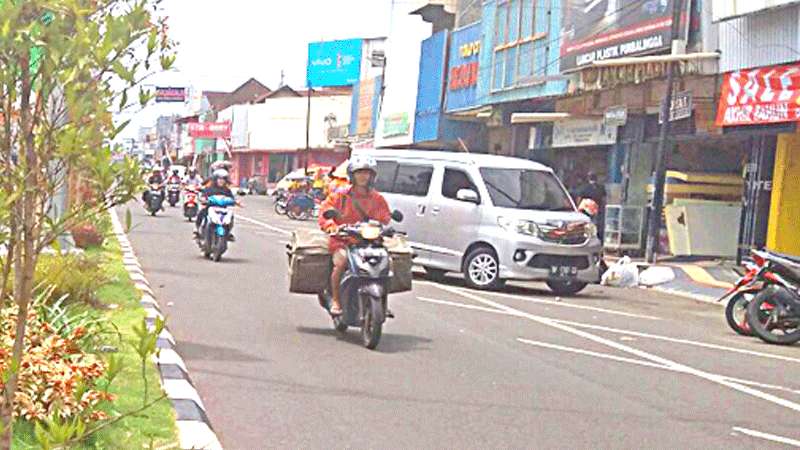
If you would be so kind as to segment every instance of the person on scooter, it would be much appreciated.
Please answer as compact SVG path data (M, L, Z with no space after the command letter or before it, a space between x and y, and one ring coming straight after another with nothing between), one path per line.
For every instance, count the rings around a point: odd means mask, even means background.
M208 187L203 188L201 192L201 197L207 199L211 196L218 195L229 197L235 199L235 197L229 186L229 175L227 170L223 169L216 169L211 176L212 184ZM195 224L196 228L194 232L196 238L200 236L200 228L206 219L208 212L208 205L206 204L198 213ZM235 241L232 231L229 235L229 241ZM235 201L237 206L241 206L239 202ZM233 227L233 223L231 223L231 232Z
M374 158L367 156L355 155L348 166L348 174L353 186L344 193L332 193L321 206L319 218L319 225L323 231L332 234L336 232L340 226L356 224L364 221L375 220L385 225L391 221L391 213L385 198L373 188L377 173L377 164ZM332 236L329 240L329 248L333 261L333 268L330 281L332 298L330 314L335 316L342 314L342 309L339 284L347 264L347 241ZM331 209L338 210L341 214L332 219L325 219L324 212Z
M179 171L177 170L173 170L172 173L169 178L168 181L169 184L179 184L181 183L181 179L179 175Z
M204 181L202 177L201 178L197 171L195 167L190 167L185 178L183 181L184 185L189 186L194 186L198 187L202 186Z
M147 180L148 187L155 184L161 186L162 196L164 189L164 181L162 173L158 168L154 168L151 173ZM147 205L149 199L148 195L149 193L149 189L144 191L142 198L143 202Z

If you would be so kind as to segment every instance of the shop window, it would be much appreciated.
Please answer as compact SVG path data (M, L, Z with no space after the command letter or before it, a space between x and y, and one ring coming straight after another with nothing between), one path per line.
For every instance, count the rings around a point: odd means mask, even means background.
M447 168L445 169L442 187L442 196L449 199L457 200L457 194L460 189L470 189L477 193L478 189L477 188L466 173L460 170Z
M549 13L545 0L499 0L497 4L492 72L492 90L498 90L535 82L535 76L546 74L547 58L547 45L546 38L549 34Z

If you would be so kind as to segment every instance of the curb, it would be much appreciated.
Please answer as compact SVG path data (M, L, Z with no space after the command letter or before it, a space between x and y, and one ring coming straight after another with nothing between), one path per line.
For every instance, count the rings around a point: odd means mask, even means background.
M185 363L175 349L177 342L166 327L158 337L157 346L160 350L153 358L159 371L161 384L176 413L180 449L198 449L221 450L222 447L211 425L199 394L191 381ZM110 212L114 233L120 245L123 255L123 263L132 281L142 295L140 303L145 310L147 327L152 327L157 317L163 319L163 315L130 243L115 210L113 208Z

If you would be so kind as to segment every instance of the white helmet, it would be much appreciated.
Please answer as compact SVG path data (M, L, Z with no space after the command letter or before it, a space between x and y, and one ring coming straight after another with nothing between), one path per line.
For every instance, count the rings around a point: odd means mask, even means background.
M354 172L361 170L369 170L373 172L373 177L377 175L377 162L372 156L359 154L351 157L348 167L348 174L352 180Z
M212 174L212 178L216 179L223 178L227 181L229 178L229 174L227 170L223 169L215 169Z

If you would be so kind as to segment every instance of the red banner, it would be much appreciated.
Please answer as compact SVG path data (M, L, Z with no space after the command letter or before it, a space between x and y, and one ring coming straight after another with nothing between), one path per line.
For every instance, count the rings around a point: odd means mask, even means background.
M791 65L775 66L734 72L725 74L722 87L716 123L719 127L745 125L770 124L800 121L800 63Z
M227 122L215 122L193 123L187 124L189 135L194 138L205 138L209 139L220 138L231 138L231 123L226 121Z

